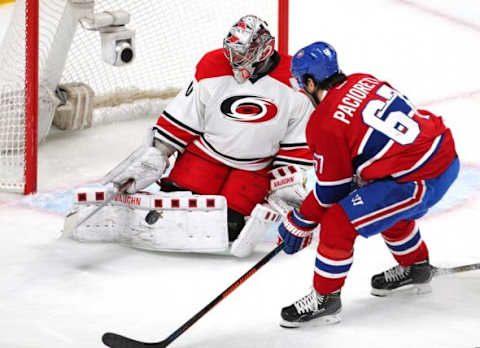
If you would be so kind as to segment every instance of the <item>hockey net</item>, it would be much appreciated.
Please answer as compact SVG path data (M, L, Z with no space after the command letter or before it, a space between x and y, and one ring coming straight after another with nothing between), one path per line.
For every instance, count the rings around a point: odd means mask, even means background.
M167 100L175 95L178 91L192 76L196 61L207 51L221 47L223 38L231 25L243 15L254 13L269 23L281 51L286 51L288 0L249 0L235 1L213 0L178 0L172 1L144 0L17 0L12 18L0 48L0 190L29 193L36 191L36 146L48 136L56 113L65 102L57 87L79 82L94 93L84 93L83 98L92 98L93 113L75 127L80 128L132 118L159 115ZM103 62L101 40L98 32L86 30L78 22L93 11L93 13L121 10L130 13L130 21L126 27L135 30L135 59L130 65L118 67ZM38 70L38 89L35 78ZM38 45L38 63L35 54ZM38 109L38 124L35 118Z

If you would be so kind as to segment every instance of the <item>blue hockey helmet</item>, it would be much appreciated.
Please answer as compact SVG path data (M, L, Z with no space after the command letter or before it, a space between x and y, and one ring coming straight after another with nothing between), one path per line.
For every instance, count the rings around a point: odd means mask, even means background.
M323 42L315 42L299 50L293 57L291 67L291 73L296 80L300 88L304 88L304 76L309 75L314 78L317 83L323 81L336 73L340 72L337 60L337 55L335 49L327 43Z

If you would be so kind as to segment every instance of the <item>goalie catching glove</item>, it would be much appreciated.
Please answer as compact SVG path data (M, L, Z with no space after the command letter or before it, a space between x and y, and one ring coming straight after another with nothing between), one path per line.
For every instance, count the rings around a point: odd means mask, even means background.
M318 223L305 219L301 213L296 209L294 209L288 213L284 221L278 226L278 243L284 242L284 252L288 254L293 254L303 249L311 243L313 233L318 224Z
M307 176L305 170L298 166L294 165L290 165L273 169L269 173L271 177L270 186L271 190L269 194L270 198L284 202L290 206L299 208L303 201L306 197L308 193L306 189Z
M153 135L153 131L149 131L144 144L137 149L118 165L106 175L102 181L103 184L113 183L117 188L132 178L134 181L128 188L126 192L132 194L146 188L158 180L168 167L169 163L168 157L176 150L171 147L154 139Z

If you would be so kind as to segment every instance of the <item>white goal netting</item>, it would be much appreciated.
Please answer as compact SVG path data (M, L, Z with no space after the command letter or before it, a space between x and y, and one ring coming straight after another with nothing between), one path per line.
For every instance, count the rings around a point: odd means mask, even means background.
M180 87L190 79L196 62L205 52L222 46L222 40L231 25L243 15L256 14L270 24L274 36L278 28L278 0L244 0L240 1L204 0L40 0L39 57L39 76L40 82L39 95L38 140L43 141L50 130L55 109L60 101L55 95L55 90L60 83L81 82L91 87L95 94L93 124L111 122L127 118L158 115L165 104L164 98L172 97ZM0 49L0 190L23 191L24 177L25 131L25 97L24 88L26 79L25 68L25 19L29 12L24 0L17 0L13 16ZM102 61L102 46L99 32L84 30L77 22L89 12L94 2L94 12L122 10L130 14L130 22L126 27L136 31L135 60L129 65L117 68Z

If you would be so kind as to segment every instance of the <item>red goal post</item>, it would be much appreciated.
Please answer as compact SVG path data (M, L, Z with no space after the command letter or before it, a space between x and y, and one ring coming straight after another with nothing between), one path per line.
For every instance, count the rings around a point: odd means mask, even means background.
M26 34L26 47L25 54L26 58L25 71L25 117L25 149L24 184L23 193L28 195L37 191L37 170L38 148L38 139L37 135L38 127L38 87L39 35L39 0L26 0L28 12L26 12L25 28Z
M282 53L288 53L288 28L289 0L243 0L239 2L227 2L223 0L184 0L168 1L146 0L17 0L11 23L0 46L0 191L34 193L37 189L37 145L46 138L61 103L56 92L59 85L79 82L88 85L94 92L93 117L88 126L96 123L95 118L111 123L127 114L147 111L158 115L165 104L165 99L173 96L188 79L196 62L204 52L219 47L229 27L240 17L247 14L255 14L268 22L277 40L277 49ZM132 64L125 67L112 67L102 61L99 34L82 29L79 18L86 15L88 6L95 13L122 9L130 13L130 23L126 26L136 31L136 57Z

